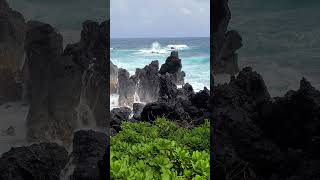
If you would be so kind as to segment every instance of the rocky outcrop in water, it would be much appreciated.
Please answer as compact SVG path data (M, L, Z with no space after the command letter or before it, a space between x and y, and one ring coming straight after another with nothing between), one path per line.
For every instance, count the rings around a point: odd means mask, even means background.
M0 179L5 180L18 180L35 179L60 180L60 171L63 169L67 162L68 154L66 150L62 147L54 143L43 143L39 144L35 144L27 147L22 147L12 148L9 152L3 153L0 159Z
M101 179L100 170L99 164L106 152L107 148L107 144L108 138L106 134L98 132L91 130L87 131L82 130L75 132L74 136L73 145L73 151L70 157L72 161L72 165L74 166L74 171L70 178L73 179L91 180L94 179ZM107 169L104 170L107 171Z
M81 99L80 104L78 110L86 114L80 117L85 117L79 121L85 126L90 126L107 127L108 123L106 122L107 112L106 107L109 101L109 96L107 90L107 74L109 73L109 69L108 62L110 57L109 52L110 50L109 45L108 32L109 22L107 21L103 22L100 24L96 22L87 20L83 24L83 29L81 33L81 39L79 43L68 45L64 51L64 55L68 55L72 56L73 61L81 67L83 72L82 77ZM90 122L95 122L95 124L90 124L86 123L88 118Z
M320 150L318 138L320 134L319 128L320 122L319 114L320 110L320 92L312 87L305 79L302 79L299 90L295 91L290 91L283 97L271 98L261 76L250 68L244 68L237 77L233 77L228 84L219 85L214 88L213 103L214 108L213 113L214 117L212 125L216 129L214 146L215 158L213 169L215 179L228 179L231 175L236 179L241 179L245 176L249 179L313 179L319 176L319 164L320 160L317 152Z
M141 69L139 68L136 69L135 75L130 76L128 71L124 69L118 69L118 85L117 83L119 98L119 106L125 106L132 107L133 103L138 101L147 103L157 101L161 93L161 85L163 77L170 77L170 82L176 85L180 85L184 84L184 80L185 74L181 69L182 68L181 59L180 60L177 51L172 51L170 56L168 57L166 61L159 70L159 63L157 60L152 62L148 65Z
M27 119L27 129L28 127L27 137L28 141L33 142L45 141L48 142L55 139L65 140L65 138L70 138L75 127L76 119L76 112L71 108L75 106L74 97L78 96L73 90L81 87L81 74L74 65L71 59L66 57L61 58L62 50L63 52L62 36L58 33L48 24L35 21L28 22L28 29L26 37L26 67L28 70L31 84L29 86L30 96L30 110Z
M152 61L150 64L141 69L136 69L135 77L136 75L137 79L137 87L136 91L140 101L143 102L152 102L156 100L158 96L159 86L159 62L157 61Z
M114 94L117 93L118 85L117 86L118 82L118 67L115 65L110 61L110 94Z
M108 22L104 22L100 24L90 21L86 21L83 25L83 29L80 43L69 45L63 52L62 36L58 33L48 24L32 21L28 23L28 29L26 37L26 68L29 72L28 91L30 91L30 111L27 118L28 133L27 137L30 142L49 141L60 140L66 145L70 144L73 132L76 128L87 127L108 127L107 116L107 104L108 100L107 91L107 61L109 57L106 37Z
M125 106L130 107L132 106L134 102L134 98L136 91L137 78L134 76L129 77L131 76L127 70L120 68L118 71L118 83L119 105L121 106Z
M212 21L213 27L212 32L212 51L214 54L211 65L212 72L215 74L224 73L233 75L239 72L238 65L238 57L236 52L242 45L242 39L238 32L234 31L235 30L228 31L228 25L231 18L231 14L230 10L228 6L228 0L214 1L214 10L212 11L213 15ZM212 73L212 79L214 78Z
M24 49L24 40L25 36L26 24L23 16L19 13L9 8L8 4L5 0L1 0L0 3L0 101L12 101L21 100L23 92L23 82L21 78L23 73Z
M174 82L177 85L183 85L184 83L185 72L180 70L182 69L181 59L179 59L179 56L177 51L172 51L170 56L167 58L165 62L161 67L159 72L161 75L170 74L173 76Z

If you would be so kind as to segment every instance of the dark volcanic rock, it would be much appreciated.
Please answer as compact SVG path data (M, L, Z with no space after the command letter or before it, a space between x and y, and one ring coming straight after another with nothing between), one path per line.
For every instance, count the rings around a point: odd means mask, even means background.
M212 102L214 119L212 124L215 129L215 140L214 149L216 161L221 165L212 167L222 175L218 179L227 179L228 174L238 169L233 164L242 164L242 168L246 169L239 173L238 179L241 179L245 173L251 172L251 179L284 179L308 177L308 179L312 179L318 175L319 154L317 153L320 149L318 138L320 134L319 132L320 92L314 88L304 79L301 80L300 89L296 91L290 91L283 97L278 97L272 100L260 75L250 69L252 68L246 68L241 71L237 77L232 78L229 84L215 86L214 93Z
M277 97L274 102L271 102L265 105L262 111L261 125L270 138L272 138L282 148L288 148L286 147L303 149L309 151L316 151L316 149L320 150L319 148L320 126L320 92L313 87L311 85L307 80L303 78L300 83L300 88L296 91L290 91L283 96L285 97Z
M141 116L141 113L145 105L141 103L134 103L133 106L133 117L135 120L139 120Z
M178 52L176 51L172 51L170 56L166 59L165 63L161 66L159 73L163 75L164 75L167 73L173 75L174 79L174 83L178 85L183 85L184 83L185 72L181 71L182 68L181 59L179 59Z
M212 11L213 15L212 22L213 26L212 39L212 52L214 53L211 65L211 68L213 73L211 78L214 79L213 74L221 73L225 73L233 75L237 73L239 69L238 68L238 62L237 64L238 58L236 52L242 45L242 39L238 32L233 30L228 32L228 25L231 18L231 14L230 10L228 6L228 0L222 0L214 2L214 10Z
M29 74L31 84L30 92L31 90L30 104L30 108L27 119L27 125L28 129L27 136L28 141L34 142L43 141L49 141L55 138L54 136L55 132L49 132L49 130L55 131L56 129L51 126L56 126L56 122L50 122L49 106L50 104L49 100L50 82L52 78L51 64L61 55L62 51L62 36L55 31L50 25L34 21L30 21L32 22L28 22L28 29L26 37L26 43L25 47L26 53L26 64ZM45 134L49 134L49 136Z
M166 101L173 100L176 98L177 94L177 87L175 83L174 82L174 78L173 76L169 74L164 74L166 75L161 75L159 79L160 83L159 82L160 87L159 92L159 99Z
M118 67L115 65L110 61L110 94L112 94L117 93L118 75Z
M100 170L98 164L103 158L107 148L107 142L108 138L106 134L98 132L91 130L87 131L82 130L75 132L74 136L73 145L73 151L71 155L72 163L75 167L73 174L70 178L72 179L91 180L96 179L100 179Z
M119 108L115 108L111 110L110 115L110 126L116 130L117 132L120 131L120 126L123 121L129 120L129 117L131 113L132 112L130 108L126 107L121 107Z
M136 91L136 78L134 77L130 77L130 75L128 71L124 69L120 68L118 71L118 86L119 102L119 106L125 106L132 107L132 106L134 102L134 95Z
M23 16L19 13L9 8L8 4L5 0L1 0L0 3L0 101L12 101L21 100L23 92L23 80L22 78L23 74L23 70L24 58L23 60L24 52L24 43L26 27L25 20Z
M30 146L26 147L21 147L13 148L9 151L3 154L0 159L0 179L5 180L34 180L38 179L55 180L60 180L60 171L63 169L67 162L68 154L66 150L62 147L54 143L42 143L40 144L34 144Z
M108 160L109 156L108 154L110 150L108 145L108 147L104 156L103 155L103 159L98 162L98 164L100 172L100 179L102 180L106 180L106 179L110 178L110 160Z
M175 115L173 114L174 110L173 107L169 106L167 103L161 102L153 102L155 103L150 103L146 104L146 105L141 113L141 120L144 121L151 122L155 120L158 117L163 118L161 117L166 117L170 119L177 119L173 117Z
M148 65L146 66L142 69L137 69L135 74L138 80L137 85L137 94L139 97L141 102L152 102L156 100L157 100L159 93L159 74L158 76L159 62L157 61L153 61Z

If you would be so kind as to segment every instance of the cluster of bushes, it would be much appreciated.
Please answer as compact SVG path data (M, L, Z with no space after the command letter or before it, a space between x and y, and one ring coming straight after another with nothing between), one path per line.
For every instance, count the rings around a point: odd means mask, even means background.
M161 179L165 180L186 179L209 179L210 175L210 126L208 120L201 126L189 129L177 127L175 123L162 118L159 118L152 124L144 122L139 122L135 123L131 122L126 122L121 125L122 131L110 139L110 155L111 175L112 179L133 179L142 180Z

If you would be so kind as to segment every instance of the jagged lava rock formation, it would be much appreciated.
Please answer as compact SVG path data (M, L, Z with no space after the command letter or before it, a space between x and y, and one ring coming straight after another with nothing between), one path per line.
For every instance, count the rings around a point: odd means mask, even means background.
M157 60L152 62L148 65L141 69L139 68L136 69L135 75L130 76L128 71L122 68L118 69L118 83L117 85L118 89L117 91L119 95L119 106L125 106L132 107L133 103L139 98L139 101L147 103L149 102L153 102L157 100L159 96L160 86L160 76L170 76L174 84L180 85L184 84L184 80L185 74L181 69L182 68L181 59L180 60L177 51L172 51L170 56L167 59L165 63L161 67L159 71L159 63Z
M107 118L106 105L108 100L107 93L107 66L105 62L108 58L105 38L107 32L105 30L108 22L103 22L100 26L97 22L87 21L83 23L83 29L80 43L67 46L63 52L62 36L58 33L48 24L37 22L28 22L28 29L26 37L26 62L30 80L28 91L30 91L30 111L27 118L28 132L28 141L33 142L59 140L66 144L70 143L73 132L76 128L80 128L84 126L95 127L108 127Z
M228 25L231 18L231 14L230 10L228 6L228 0L218 0L214 2L214 11L210 11L213 13L212 20L213 27L212 32L212 51L214 53L211 65L212 73L215 74L229 74L233 75L239 72L238 61L238 56L236 52L238 49L242 47L242 39L240 35L237 31L233 30L228 31ZM213 78L215 77L210 77Z
M12 101L21 100L23 93L23 84L21 80L21 77L23 73L22 67L24 59L24 42L26 26L25 20L23 16L19 12L15 11L10 8L5 0L1 0L0 3L0 101Z
M213 90L213 121L212 125L216 130L214 136L214 146L215 160L212 168L215 173L213 175L215 179L227 179L234 174L234 179L241 179L245 176L249 179L315 179L319 177L320 173L319 169L320 159L318 153L320 149L319 143L320 131L320 92L311 86L311 84L303 78L300 83L300 88L296 91L290 91L283 97L271 98L261 76L250 68L244 68L237 77L233 77L228 84L220 85L216 86Z
M42 143L40 144L35 144L28 147L21 147L13 148L9 151L3 154L0 160L0 180L17 180L36 179L59 180L60 172L66 164L68 160L68 152L62 147L54 143Z
M107 142L108 138L106 134L90 130L88 131L80 130L75 133L73 141L73 151L70 158L74 167L73 174L69 177L72 179L81 179L85 180L96 179L100 179L101 175L100 172L100 168L99 164L103 157L107 151ZM104 171L108 171L108 169L104 169Z

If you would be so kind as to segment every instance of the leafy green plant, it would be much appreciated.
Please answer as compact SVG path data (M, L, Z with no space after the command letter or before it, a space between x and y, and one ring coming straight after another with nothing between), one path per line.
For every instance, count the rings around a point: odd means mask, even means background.
M132 179L141 180L156 179L167 180L190 179L200 180L205 179L209 179L210 173L210 168L209 164L210 158L209 150L210 146L210 126L208 121L201 126L191 129L178 128L175 123L169 121L163 118L158 118L154 124L143 122L134 123L132 122L124 122L121 127L123 130L111 138L110 156L111 166L111 179Z

